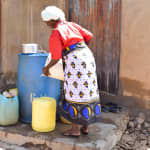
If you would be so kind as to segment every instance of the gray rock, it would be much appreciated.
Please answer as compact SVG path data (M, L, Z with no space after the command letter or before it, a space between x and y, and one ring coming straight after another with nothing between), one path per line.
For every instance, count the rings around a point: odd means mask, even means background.
M141 133L145 134L143 135L148 135L148 133L147 128L146 130L145 128L141 130Z
M131 146L129 147L134 146L134 142L135 143L133 139L131 142L130 140L127 144Z
M136 150L142 150L140 149L141 147L141 143L139 141L135 141L135 143L133 149Z
M126 132L125 130L125 134L129 134L129 133L128 129Z
M144 128L146 128L150 127L150 123L146 122L144 122Z
M140 134L138 138L141 140L139 141L147 140L147 136L144 134Z
M141 124L137 124L137 129L141 130L139 129L141 129Z
M140 140L141 147L144 148L146 148L142 150L145 150L147 148L146 143L147 145L147 140L142 140L141 142Z
M129 143L129 142L134 140L135 139L131 136L133 135L123 135L121 140L125 143Z
M150 136L147 140L147 143L150 147Z
M146 118L144 113L140 112L136 118L137 125L138 124L143 124L145 120L145 118Z
M135 124L134 121L129 121L128 126L128 128L134 128Z

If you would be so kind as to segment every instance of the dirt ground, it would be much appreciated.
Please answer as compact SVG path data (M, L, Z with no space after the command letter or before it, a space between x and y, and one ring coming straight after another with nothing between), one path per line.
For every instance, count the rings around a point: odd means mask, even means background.
M145 114L140 112L136 117L131 117L129 122L128 123L127 129L125 131L121 139L117 145L112 149L115 150L149 150L150 148L150 121L147 121L145 115Z

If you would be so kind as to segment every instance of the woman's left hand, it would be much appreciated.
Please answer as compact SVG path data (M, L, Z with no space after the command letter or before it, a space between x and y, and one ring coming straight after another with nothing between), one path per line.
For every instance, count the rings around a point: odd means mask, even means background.
M43 74L47 76L50 75L51 75L49 71L49 67L50 68L54 65L60 60L58 59L59 60L54 60L52 59L48 65L44 67L43 68Z
M43 67L43 74L47 76L50 75L49 70L49 68L47 67Z

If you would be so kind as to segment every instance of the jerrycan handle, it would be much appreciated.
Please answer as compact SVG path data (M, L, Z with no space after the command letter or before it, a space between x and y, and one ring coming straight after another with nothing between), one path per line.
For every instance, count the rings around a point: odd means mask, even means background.
M47 97L47 94L42 92L41 91L40 97Z
M34 97L37 95L35 93L31 93L30 96L30 101L32 104Z

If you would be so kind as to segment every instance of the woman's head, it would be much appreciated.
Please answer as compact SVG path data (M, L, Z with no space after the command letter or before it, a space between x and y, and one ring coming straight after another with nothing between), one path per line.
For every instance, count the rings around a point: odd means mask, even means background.
M55 6L49 6L45 8L41 13L42 20L47 23L48 26L53 27L54 27L54 26L59 20L64 21L65 21L65 15L63 11Z

